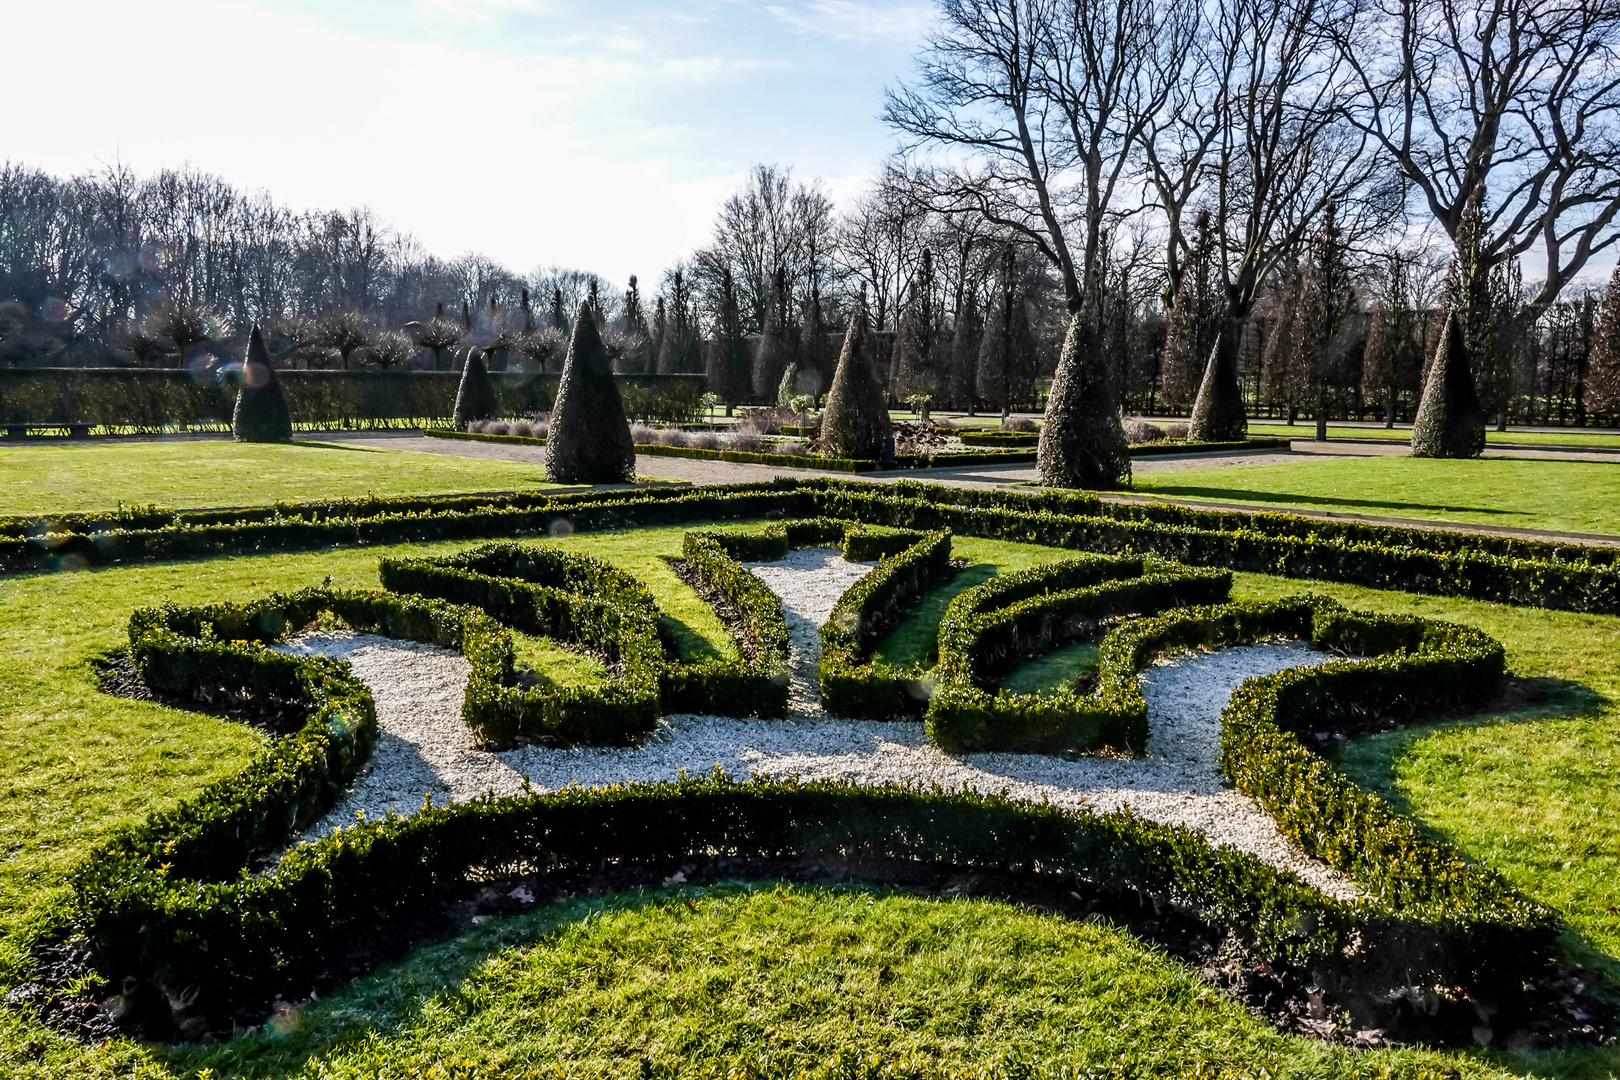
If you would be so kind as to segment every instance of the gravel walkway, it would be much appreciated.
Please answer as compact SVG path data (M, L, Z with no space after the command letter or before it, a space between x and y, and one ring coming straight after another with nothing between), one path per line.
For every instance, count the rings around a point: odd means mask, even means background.
M1295 642L1265 644L1171 658L1142 673L1151 729L1148 753L1141 759L1081 758L1012 754L948 755L928 743L920 722L849 721L824 715L815 689L820 627L839 595L867 570L827 549L809 549L752 569L783 598L792 646L791 718L782 721L670 715L641 747L566 749L527 747L497 754L479 750L459 715L468 667L463 657L440 649L363 634L323 632L307 635L287 648L345 659L374 692L382 734L372 759L345 799L301 839L310 839L364 816L415 812L429 792L436 803L523 791L525 777L535 789L673 779L679 770L698 775L718 766L737 778L754 773L974 790L1099 812L1128 807L1145 818L1188 826L1294 873L1332 896L1359 895L1349 879L1298 851L1248 797L1229 787L1219 773L1219 716L1235 687L1249 677L1324 661L1324 655Z

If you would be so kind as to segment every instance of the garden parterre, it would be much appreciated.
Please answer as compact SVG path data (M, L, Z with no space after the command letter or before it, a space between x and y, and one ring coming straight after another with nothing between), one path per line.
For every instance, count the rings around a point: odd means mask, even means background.
M360 555L360 552L337 552L337 555ZM116 571L111 573L120 573L120 575L126 575L126 573L132 573L127 570L114 570ZM158 567L152 567L151 570L147 570L143 573L149 573L156 572L161 569ZM62 581L71 580L71 578L57 578L57 581ZM29 580L29 584L33 581L46 581L41 578L36 578L36 580ZM579 539L586 539L581 536L578 538L573 538L576 542ZM573 520L578 521L578 515L574 515ZM1298 591L1298 586L1294 586L1294 590ZM1385 596L1393 596L1393 594L1385 594ZM1589 617L1583 617L1583 619L1589 619ZM308 577L304 579L308 582ZM602 538L606 540L610 538Z

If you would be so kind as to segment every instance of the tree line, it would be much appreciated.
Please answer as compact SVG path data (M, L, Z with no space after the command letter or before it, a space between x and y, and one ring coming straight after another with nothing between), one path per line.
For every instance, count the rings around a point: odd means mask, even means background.
M12 302L0 320L0 362L91 354L133 362L177 362L203 342L266 324L277 360L318 366L455 364L455 347L473 340L507 358L549 363L579 302L596 304L614 366L631 371L704 372L726 400L765 401L826 389L835 334L859 305L875 330L875 373L895 401L1005 409L1037 405L1073 319L1108 376L1105 390L1125 409L1194 412L1207 383L1227 412L1411 418L1449 312L1458 311L1480 402L1493 417L1575 422L1620 411L1600 292L1583 282L1620 241L1620 9L1590 0L937 0L937 20L910 74L887 90L883 115L901 144L866 190L840 210L819 184L762 164L720 209L710 241L664 272L649 300L633 278L623 290L586 271L515 273L477 256L441 261L366 211L298 213L188 170L139 178L120 168L62 181L14 164L0 170L0 285Z

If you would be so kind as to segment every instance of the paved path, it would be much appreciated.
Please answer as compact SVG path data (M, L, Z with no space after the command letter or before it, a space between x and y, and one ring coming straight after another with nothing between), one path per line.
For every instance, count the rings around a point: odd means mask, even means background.
M642 455L636 461L639 476L684 481L696 484L718 484L760 481L778 476L801 478L847 477L882 483L911 479L956 486L992 489L1035 481L1037 475L1033 464L990 464L926 470L902 470L855 474L721 461ZM1367 523L1620 547L1620 536L1491 526L1443 520L1394 517L1239 503L1226 503L1123 494L1103 494L1105 500L1124 502L1170 502L1203 508L1255 512L1268 510L1327 520ZM1144 473L1263 464L1290 464L1338 458L1386 456L1407 452L1404 443L1393 447L1370 443L1295 441L1292 452L1246 451L1174 455L1134 459L1133 470ZM466 457L539 463L544 461L544 447L429 438L413 432L356 432L324 434L324 441L362 442L394 449L448 454ZM1505 453L1487 450L1485 456L1614 461L1614 457L1554 451Z

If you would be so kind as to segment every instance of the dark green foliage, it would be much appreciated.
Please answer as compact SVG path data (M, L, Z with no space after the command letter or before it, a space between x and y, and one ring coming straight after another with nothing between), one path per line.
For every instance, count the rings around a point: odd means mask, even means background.
M1125 614L1153 613L1184 605L1216 603L1228 597L1231 572L1165 565L1145 575L1141 558L1091 556L992 579L955 597L939 625L937 683L926 714L930 739L950 752L989 751L1036 753L1089 752L1107 748L1124 753L1142 753L1148 736L1146 703L1136 683L1137 670L1111 662L1101 666L1094 693L1021 694L995 691L995 684L1019 663L1095 634L1103 620ZM1099 655L1107 661L1118 661L1106 637Z
M242 372L242 383L235 402L232 427L235 440L245 442L286 442L292 439L291 416L287 401L270 360L260 328L254 326L250 335L249 346Z
M925 395L938 399L944 390L939 375L934 338L935 325L937 321L934 296L934 272L931 252L925 249L917 272L911 283L907 302L901 314L894 342L891 363L891 392L897 400L904 401L914 395Z
M379 566L382 583L389 591L426 596L476 608L500 622L528 633L577 645L603 661L612 674L604 686L520 688L513 672L510 639L500 653L487 649L491 661L474 656L463 716L485 747L504 749L525 741L549 744L625 744L652 728L660 714L660 674L664 664L655 603L645 587L625 573L588 557L510 543L494 543L446 558L414 560L384 559Z
M790 322L785 271L780 267L773 273L762 331L757 344L751 367L752 392L756 400L770 402L783 384L784 371L794 364L798 335ZM740 389L747 391L744 384Z
M882 390L874 379L869 354L867 318L863 299L852 315L822 417L821 438L823 452L832 457L881 460L885 457L892 430Z
M989 406L1005 414L1015 406L1033 401L1036 358L1034 341L1026 300L1019 282L1015 255L1010 244L1003 254L996 288L983 324L983 333L975 365L978 397Z
M624 483L634 479L636 455L619 390L589 304L580 306L550 423L546 453L546 477L553 483Z
M903 551L888 557L841 596L821 631L822 654L819 667L819 685L826 708L835 714L865 719L894 719L920 715L927 699L927 689L908 673L876 670L869 663L870 652L927 590L950 575L950 533L946 529L929 532Z
M484 360L484 350L475 347L469 350L463 367L461 379L455 402L452 420L455 427L464 431L470 421L493 419L500 415L495 387Z
M717 334L712 347L709 386L729 406L750 397L750 361L748 345L743 333L738 300L729 268L722 276L716 323Z
M1131 476L1130 451L1118 410L1115 388L1103 360L1095 330L1087 313L1071 317L1040 432L1037 466L1041 483L1048 486L1107 489L1129 485Z
M964 431L958 437L965 446L979 446L995 448L1017 448L1037 446L1040 438L1039 433L1034 431L1024 432L989 430L985 431Z
M611 529L765 517L828 515L923 531L947 527L961 534L1104 552L1137 551L1186 563L1564 610L1620 614L1620 551L1568 542L1555 543L1441 530L1328 521L1285 514L1203 510L1165 504L1117 504L1076 492L1015 493L944 487L913 481L884 485L820 478L687 489L645 489L563 495L455 496L329 501L235 510L160 512L124 520L112 513L48 522L25 518L0 519L0 570L11 573L155 560L377 544L544 534L563 523L574 530Z
M1486 417L1477 397L1461 323L1455 312L1449 312L1442 339L1429 373L1411 436L1412 455L1417 457L1476 458L1484 449Z
M776 525L782 544L779 554L774 540L742 534L690 532L683 538L683 559L705 588L719 595L737 614L744 629L737 642L742 658L740 665L714 661L693 665L672 665L664 680L665 710L671 712L718 712L724 715L784 716L787 708L789 642L781 601L763 582L740 564L739 560L772 561L786 554L785 533Z
M1246 438L1247 424L1237 368L1237 334L1233 328L1227 327L1218 335L1203 376L1190 418L1188 435L1189 441L1208 442L1240 440Z

